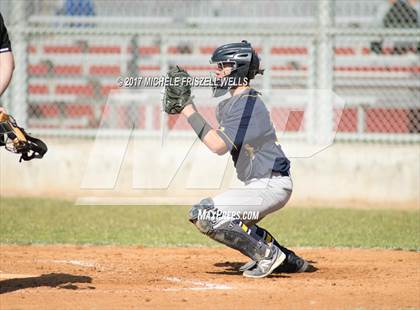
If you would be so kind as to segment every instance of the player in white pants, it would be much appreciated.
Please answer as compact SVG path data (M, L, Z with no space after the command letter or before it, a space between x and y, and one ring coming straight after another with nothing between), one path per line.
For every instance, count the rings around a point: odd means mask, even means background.
M288 201L291 196L293 186L291 177L278 175L270 178L254 179L249 180L244 186L228 190L218 195L213 198L214 204L217 209L225 212L230 212L234 214L239 214L243 222L248 225L251 225L259 221L267 215L281 209ZM255 215L259 215L257 219L254 219Z

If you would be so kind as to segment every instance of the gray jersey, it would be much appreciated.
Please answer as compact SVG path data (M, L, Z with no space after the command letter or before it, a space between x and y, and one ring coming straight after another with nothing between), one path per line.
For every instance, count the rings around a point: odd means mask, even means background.
M273 171L285 175L289 175L290 162L286 157L277 141L275 130L270 118L269 112L260 97L257 91L250 89L242 93L234 96L219 103L216 112L216 116L220 126L217 131L219 135L225 142L232 156L238 177L242 181L246 181L255 178L263 178L270 177Z

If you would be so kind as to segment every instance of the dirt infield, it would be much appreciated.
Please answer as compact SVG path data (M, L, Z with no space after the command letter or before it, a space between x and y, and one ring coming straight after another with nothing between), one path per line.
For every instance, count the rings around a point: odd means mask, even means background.
M319 270L313 273L295 274L276 274L264 279L245 279L236 269L247 258L232 250L221 248L167 248L163 249L134 247L94 246L20 246L0 245L0 309L115 309L174 308L226 309L289 308L293 309L382 308L420 308L420 252L350 249L299 249L298 253L314 263Z

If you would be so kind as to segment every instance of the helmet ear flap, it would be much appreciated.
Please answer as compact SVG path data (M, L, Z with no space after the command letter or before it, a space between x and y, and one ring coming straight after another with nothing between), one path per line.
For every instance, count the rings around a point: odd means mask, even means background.
M259 68L260 64L260 60L259 57L253 49L252 51L252 55L251 60L249 65L248 78L249 79L253 79L258 74L263 74L264 70L260 70Z

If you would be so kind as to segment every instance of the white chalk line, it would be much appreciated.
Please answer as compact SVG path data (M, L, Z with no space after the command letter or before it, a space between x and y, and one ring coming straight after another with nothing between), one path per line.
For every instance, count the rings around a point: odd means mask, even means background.
M180 291L191 290L195 291L214 290L229 290L234 288L232 287L224 284L220 284L207 282L191 280L183 280L179 278L175 277L165 277L164 280L165 280L176 283L182 283L182 282L194 285L193 287L179 288L164 288L163 291Z
M46 260L42 262L49 262L61 264L67 264L84 267L97 267L97 265L95 262L91 261L73 260Z

